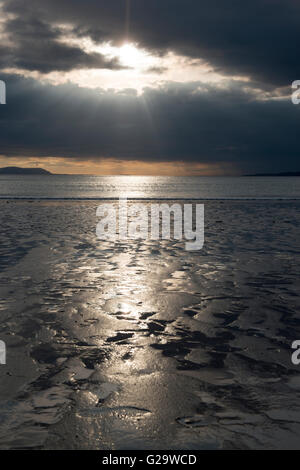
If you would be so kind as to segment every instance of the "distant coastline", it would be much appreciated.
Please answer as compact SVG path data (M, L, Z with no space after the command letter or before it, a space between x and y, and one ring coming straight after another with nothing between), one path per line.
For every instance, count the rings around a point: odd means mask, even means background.
M42 168L31 168L11 167L3 167L5 168L0 168L0 175L39 175L37 176L43 175L47 176L48 175L52 175L52 173Z
M4 167L0 168L0 175L17 175L50 176L109 176L109 175L103 175L83 174L85 175L77 174L60 174L52 173L49 171L39 167L35 168L27 168L21 167L11 166L9 167ZM246 174L240 176L244 177L300 177L300 170L295 172L290 172L270 173L266 173ZM120 176L132 176L130 175L117 175ZM201 177L203 175L196 175ZM110 175L111 177L115 175Z
M290 172L272 173L265 173L251 174L245 175L243 176L252 177L287 177L300 176L300 171L296 171L298 172Z

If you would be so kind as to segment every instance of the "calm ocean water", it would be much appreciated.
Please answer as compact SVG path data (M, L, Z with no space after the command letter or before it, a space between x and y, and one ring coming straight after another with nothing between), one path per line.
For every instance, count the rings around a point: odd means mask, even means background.
M8 176L0 175L0 198L65 199L107 199L123 197L147 199L272 199L300 199L300 177L165 177L113 176L83 176L59 175L36 177L38 176Z

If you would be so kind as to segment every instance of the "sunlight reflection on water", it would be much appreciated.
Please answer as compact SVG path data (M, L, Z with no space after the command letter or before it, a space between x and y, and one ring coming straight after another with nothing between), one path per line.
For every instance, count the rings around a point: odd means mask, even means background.
M177 177L125 176L101 176L57 175L38 177L26 176L6 176L0 175L0 198L35 198L58 199L62 198L79 199L94 199L126 197L130 198L151 199L178 198L187 199L191 198L200 199L224 199L247 198L251 199L266 198L274 199L287 198L300 198L300 178L294 177L267 178L235 177Z

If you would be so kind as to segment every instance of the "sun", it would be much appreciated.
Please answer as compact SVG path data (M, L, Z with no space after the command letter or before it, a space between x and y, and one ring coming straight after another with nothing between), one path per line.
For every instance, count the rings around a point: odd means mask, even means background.
M139 73L146 71L157 65L158 61L157 57L153 56L150 51L148 51L140 47L137 43L131 42L124 42L118 46L114 45L109 42L96 45L90 40L85 40L85 48L88 53L96 52L101 54L108 59L117 59L123 68L133 69ZM124 75L124 70L121 71Z
M126 43L120 47L118 51L118 55L119 59L123 66L126 66L134 68L141 68L149 64L149 55L145 50L139 49L133 44Z

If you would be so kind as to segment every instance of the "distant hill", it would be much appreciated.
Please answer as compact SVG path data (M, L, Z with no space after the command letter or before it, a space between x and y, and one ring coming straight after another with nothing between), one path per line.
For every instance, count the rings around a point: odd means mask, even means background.
M291 172L273 173L260 173L256 174L244 175L244 176L267 177L285 177L296 176L300 176L300 171L296 171L298 172Z
M0 168L0 175L52 175L52 173L44 169L40 168L31 168L11 167L3 167L5 168Z

